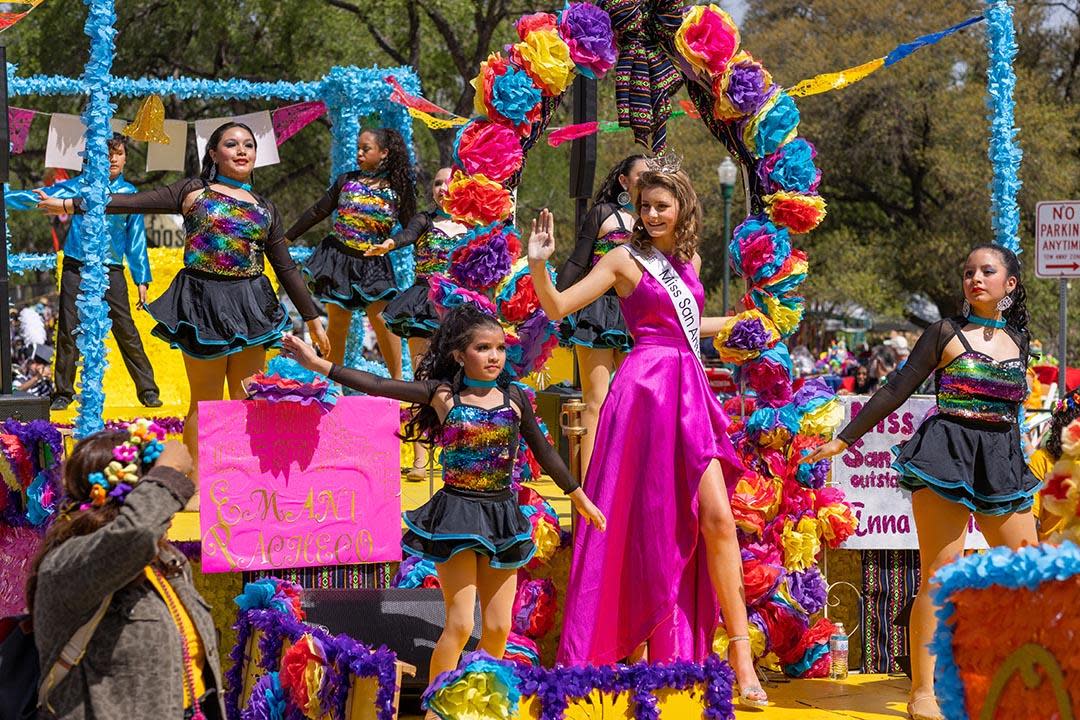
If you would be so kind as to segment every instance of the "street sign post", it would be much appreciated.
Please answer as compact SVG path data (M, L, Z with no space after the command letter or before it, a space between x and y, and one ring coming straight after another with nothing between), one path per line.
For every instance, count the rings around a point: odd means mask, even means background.
M1058 397L1063 397L1067 390L1066 379L1067 290L1069 278L1080 277L1080 201L1039 202L1036 207L1036 276L1042 278L1059 278L1059 368Z

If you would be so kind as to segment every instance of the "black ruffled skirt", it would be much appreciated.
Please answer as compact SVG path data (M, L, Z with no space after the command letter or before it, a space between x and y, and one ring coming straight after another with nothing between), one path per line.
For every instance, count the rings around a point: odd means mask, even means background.
M944 498L963 505L974 512L986 515L1000 515L1028 510L1040 485L1028 467L1023 454L1018 426L1014 423L1006 424L986 423L938 413L922 424L911 439L893 448L896 457L892 465L900 474L900 485L911 492L928 488Z
M520 568L530 561L536 550L531 537L531 524L521 511L514 492L509 489L496 492L473 491L447 486L435 493L426 504L417 509L403 514L407 530L402 540L402 547L405 553L439 563L445 562L460 551L471 551L488 556L492 567L503 569Z
M322 303L332 303L349 310L362 310L372 303L382 300L389 300L398 294L392 265L388 255L368 256L345 245L332 236L326 236L306 262L304 268L312 293Z
M234 353L255 346L272 347L280 344L281 335L290 325L288 314L275 293L268 278L262 274L252 277L234 278L186 268L180 271L163 294L147 305L147 310L157 323L151 333L188 355L200 359L210 359Z
M380 315L393 334L403 338L430 338L439 326L439 318L435 307L429 298L429 284L425 278L418 278L415 284L391 300Z
M628 330L620 308L618 296L613 293L607 293L576 313L565 318L560 325L560 344L570 347L577 345L595 349L611 349L623 352L629 352L633 345L633 340Z

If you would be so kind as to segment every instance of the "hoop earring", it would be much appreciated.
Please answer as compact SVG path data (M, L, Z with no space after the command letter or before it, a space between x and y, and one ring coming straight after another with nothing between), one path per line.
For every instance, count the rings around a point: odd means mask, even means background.
M1011 295L1007 295L998 302L996 307L999 311L1004 312L1011 308L1013 304L1013 300Z
M617 195L617 201L621 206L625 207L629 206L631 201L631 197L629 193L625 190L624 190Z
M962 313L966 318L971 312L971 307L969 301L965 300L962 306Z

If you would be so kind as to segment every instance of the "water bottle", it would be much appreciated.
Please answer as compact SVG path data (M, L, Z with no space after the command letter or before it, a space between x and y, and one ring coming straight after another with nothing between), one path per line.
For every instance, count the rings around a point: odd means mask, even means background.
M848 675L848 661L849 639L842 623L837 623L835 632L831 635L829 645L831 665L830 678L836 680L846 679Z

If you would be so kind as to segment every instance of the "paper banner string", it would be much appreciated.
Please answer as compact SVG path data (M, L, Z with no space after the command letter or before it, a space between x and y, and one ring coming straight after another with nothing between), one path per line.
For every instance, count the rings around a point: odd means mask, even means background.
M422 97L406 92L393 76L388 76L384 80L394 88L390 98L391 101L404 106L410 109L414 109L426 113L437 113L457 117L455 114L438 106Z
M135 119L122 130L122 134L135 140L165 144L170 144L171 139L164 129L164 106L161 98L157 93L147 97L136 113Z
M311 101L285 106L274 110L271 115L276 141L279 146L298 132L327 112L326 105L320 101Z
M547 139L549 146L556 147L565 142L595 134L599 128L599 122L593 121L553 129L549 131Z
M8 113L10 149L11 154L21 154L25 148L35 111L12 107L9 107Z
M435 130L440 130L447 129L464 124L469 120L466 118L454 115L449 118L437 118L417 108L411 107L406 107L409 114L414 118L422 122L429 128Z
M879 69L893 65L909 56L919 49L936 43L942 39L963 29L984 20L984 16L978 15L967 19L944 30L922 36L911 42L899 45L883 57L841 71L822 74L799 82L787 90L787 94L798 97L805 97L833 90L841 89L861 80Z
M24 18L34 9L45 0L15 0L4 4L9 5L21 5L28 6L27 9L21 12L4 12L0 13L0 32L12 26Z

